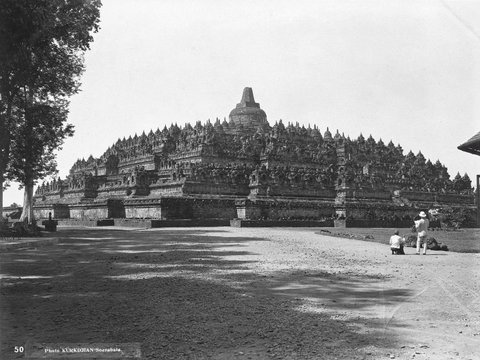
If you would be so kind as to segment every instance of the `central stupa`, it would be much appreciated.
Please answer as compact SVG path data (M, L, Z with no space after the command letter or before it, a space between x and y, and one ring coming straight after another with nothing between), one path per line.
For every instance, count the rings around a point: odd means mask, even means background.
M269 127L268 122L266 117L266 113L260 108L260 104L255 102L253 93L252 88L246 87L243 91L241 102L237 104L235 108L230 112L229 117L230 121L234 123L237 128L242 127L246 130L250 130L265 129Z

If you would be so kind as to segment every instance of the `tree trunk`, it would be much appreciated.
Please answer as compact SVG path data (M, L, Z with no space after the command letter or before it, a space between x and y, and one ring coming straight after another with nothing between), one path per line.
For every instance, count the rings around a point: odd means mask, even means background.
M33 224L33 190L34 184L30 154L27 147L25 162L24 174L24 200L22 214L20 220L29 224ZM29 145L32 135L33 130L32 125L31 109L33 102L33 91L30 85L25 92L26 97L24 113L27 131L26 141L26 145Z
M0 176L0 220L3 220L3 178L4 177Z
M33 183L31 180L29 183L25 185L24 192L24 200L22 213L20 219L20 221L24 221L23 222L27 221L29 225L30 224L33 224L34 219L33 212Z
M10 154L10 147L12 128L12 118L11 120L14 95L9 91L5 91L8 87L8 80L6 84L2 83L0 86L4 91L0 93L0 97L7 103L5 114L0 114L0 220L3 219L3 185L6 179L5 175ZM1 78L5 80L9 77L2 73Z

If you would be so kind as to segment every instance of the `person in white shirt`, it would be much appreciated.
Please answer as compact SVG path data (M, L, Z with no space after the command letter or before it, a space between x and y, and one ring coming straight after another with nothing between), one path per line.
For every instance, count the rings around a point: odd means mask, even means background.
M390 238L390 245L392 253L392 255L395 255L404 254L403 247L405 242L405 238L399 236L399 232L397 229L392 236Z
M421 243L423 242L424 246L423 251L423 255L426 255L427 245L427 232L429 225L429 221L425 212L422 210L419 214L420 218L420 220L416 220L415 223L415 227L417 231L417 235L416 254L419 255L420 253Z

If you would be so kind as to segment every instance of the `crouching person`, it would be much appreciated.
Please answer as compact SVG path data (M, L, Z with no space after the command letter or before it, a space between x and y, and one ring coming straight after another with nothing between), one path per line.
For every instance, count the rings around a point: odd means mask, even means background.
M405 238L399 236L399 231L395 230L394 234L390 238L390 245L392 253L392 255L405 255L404 250Z

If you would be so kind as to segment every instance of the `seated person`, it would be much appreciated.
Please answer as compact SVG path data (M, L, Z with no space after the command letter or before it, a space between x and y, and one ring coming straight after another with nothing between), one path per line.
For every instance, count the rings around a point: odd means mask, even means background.
M394 235L392 235L390 239L390 243L392 254L393 255L404 255L404 249L403 249L405 241L405 238L399 236L399 231L395 229Z

